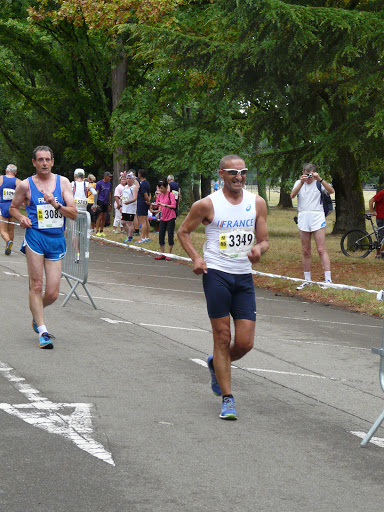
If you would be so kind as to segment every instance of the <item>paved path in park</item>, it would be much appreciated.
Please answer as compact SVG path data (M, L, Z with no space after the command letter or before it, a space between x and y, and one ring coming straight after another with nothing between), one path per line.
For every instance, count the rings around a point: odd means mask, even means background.
M54 351L39 351L28 307L25 257L17 250L22 238L20 229L12 256L0 255L0 420L1 424L0 509L9 512L64 512L209 511L365 511L383 508L384 448L370 443L366 449L359 446L361 439L351 432L366 432L384 408L378 377L379 359L370 349L381 345L383 321L294 298L287 298L257 289L257 331L254 349L233 367L233 390L237 403L239 420L235 423L219 420L220 400L211 393L205 360L213 345L200 278L192 273L190 267L176 262L155 261L151 256L92 241L88 287L99 309L95 310L80 287L80 302L72 297L64 308L60 307L65 295L46 311L46 325L56 337ZM379 429L376 436L384 438L384 428ZM62 292L69 290L63 279Z

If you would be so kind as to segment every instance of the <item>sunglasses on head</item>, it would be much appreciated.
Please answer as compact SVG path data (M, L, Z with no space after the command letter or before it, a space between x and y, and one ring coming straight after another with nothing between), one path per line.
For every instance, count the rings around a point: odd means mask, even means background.
M246 174L248 170L249 169L245 168L240 170L234 169L221 169L224 171L228 172L228 174L232 176L236 176L239 174L242 176Z

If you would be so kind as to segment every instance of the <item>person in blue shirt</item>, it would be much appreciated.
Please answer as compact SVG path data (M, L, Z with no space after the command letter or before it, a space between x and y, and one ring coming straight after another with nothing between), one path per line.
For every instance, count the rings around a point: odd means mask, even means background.
M47 146L38 146L33 153L32 163L36 170L36 174L24 180L17 187L9 211L25 230L25 235L21 251L26 255L29 278L29 303L32 316L32 327L39 336L39 347L43 349L53 349L52 337L48 332L44 322L44 308L54 303L58 296L60 287L62 262L66 252L66 243L64 235L66 217L75 220L77 216L77 211L70 183L68 179L52 172L54 162L53 151ZM20 213L20 207L25 201L27 216ZM43 293L43 275L45 271L45 288Z
M105 237L104 228L107 215L108 211L110 211L112 202L112 182L111 184L112 174L108 171L104 173L103 180L98 181L96 185L96 191L98 195L97 205L100 213L98 215L96 223L96 236L101 237Z
M9 210L16 187L21 181L16 177L17 169L16 165L10 164L6 167L6 172L4 176L0 176L0 232L2 237L6 243L5 255L10 256L14 238L14 225L15 219L9 215Z

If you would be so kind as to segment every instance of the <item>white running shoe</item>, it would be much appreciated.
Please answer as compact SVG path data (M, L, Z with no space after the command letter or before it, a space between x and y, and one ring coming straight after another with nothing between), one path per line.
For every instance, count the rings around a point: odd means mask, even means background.
M306 286L310 286L312 284L308 281L304 281L303 283L296 288L296 290L301 290L305 288Z
M332 281L330 280L326 280L321 286L320 284L320 288L323 289L327 289L329 288L328 283L332 283Z

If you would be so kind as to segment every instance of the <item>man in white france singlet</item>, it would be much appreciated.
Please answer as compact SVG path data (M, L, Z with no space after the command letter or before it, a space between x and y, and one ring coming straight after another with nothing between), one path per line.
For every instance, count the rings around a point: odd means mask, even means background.
M17 187L10 208L10 212L25 230L25 237L21 251L26 254L29 277L29 300L30 308L33 318L32 327L39 336L39 347L45 349L53 349L53 336L49 334L45 325L43 309L53 303L58 297L60 285L62 261L66 250L64 233L65 227L65 217L76 219L77 212L70 183L67 178L51 173L54 164L53 151L47 146L40 146L34 149L32 161L36 174L20 183ZM22 215L19 210L23 202L26 202L28 216ZM43 274L45 270L45 289L43 294Z
M178 237L184 249L193 261L195 274L202 274L208 312L212 326L214 347L207 361L211 376L211 388L215 394L222 397L220 418L228 420L237 420L236 406L231 390L231 362L244 356L253 346L256 316L255 294L252 276L252 263L258 262L264 252L268 250L267 209L265 201L260 197L250 193L244 189L247 170L243 159L236 155L226 155L220 162L219 174L225 184L222 189L194 203L187 217L179 228ZM204 246L204 259L196 250L192 243L191 234L202 222L205 226L207 240ZM234 339L231 344L230 316L233 317L235 329Z

